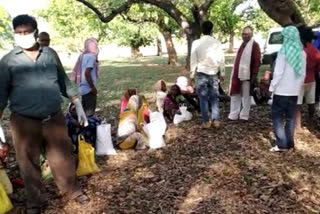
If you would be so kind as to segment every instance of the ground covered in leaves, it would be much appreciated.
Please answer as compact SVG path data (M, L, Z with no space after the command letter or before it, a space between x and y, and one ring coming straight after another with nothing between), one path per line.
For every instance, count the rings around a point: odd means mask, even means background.
M184 123L178 126L170 125L166 135L166 147L158 150L130 151L118 151L118 155L97 159L101 172L88 177L80 177L82 186L91 199L90 204L81 207L72 202L66 203L59 196L53 181L46 181L46 188L49 204L45 213L156 213L274 213L320 213L320 164L319 160L320 150L319 136L320 132L313 129L312 125L305 128L303 133L296 135L296 150L285 153L269 153L273 137L269 106L255 106L253 110L251 120L246 123L224 121L221 128L202 129L199 127L200 119L197 115L193 121ZM13 202L18 208L23 206L23 197L13 196ZM223 105L223 118L226 118L228 107Z
M250 121L246 123L230 122L226 120L229 109L228 103L221 105L223 123L222 128L200 129L200 116L196 115L192 121L184 123L178 126L169 125L166 135L166 147L157 150L129 151L118 151L117 156L98 157L97 162L102 172L89 176L79 178L81 185L91 199L89 204L81 207L73 202L67 202L60 197L53 180L45 181L45 196L49 204L44 213L49 214L77 213L118 214L133 213L180 214L195 213L199 214L212 213L220 214L281 213L320 213L320 132L315 129L312 123L305 123L306 127L302 133L296 135L296 150L285 153L269 153L274 138L271 123L269 106L255 106L252 110ZM149 59L143 58L144 60L107 62L103 68L99 89L99 115L103 115L112 126L115 136L118 112L119 100L126 88L137 87L140 93L151 93L153 84L160 78L172 84L177 76L181 74L181 68L169 68L165 66L166 58ZM15 192L11 197L15 210L11 213L22 213L25 205L23 188L15 188ZM8 170L10 178L19 177L19 171L12 150ZM3 121L9 137L9 117L7 113ZM227 75L230 75L231 68L227 68Z

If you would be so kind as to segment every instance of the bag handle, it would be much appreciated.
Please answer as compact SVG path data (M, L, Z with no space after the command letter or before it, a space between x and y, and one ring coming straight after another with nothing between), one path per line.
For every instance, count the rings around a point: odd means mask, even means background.
M78 142L83 141L85 141L85 139L83 135L81 134L79 134L78 137Z

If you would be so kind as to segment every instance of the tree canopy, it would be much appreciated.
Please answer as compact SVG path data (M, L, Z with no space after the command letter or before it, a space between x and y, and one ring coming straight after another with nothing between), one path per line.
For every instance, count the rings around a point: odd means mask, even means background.
M11 17L7 11L1 6L0 7L0 48L4 48L12 45L13 43L13 36L11 26Z

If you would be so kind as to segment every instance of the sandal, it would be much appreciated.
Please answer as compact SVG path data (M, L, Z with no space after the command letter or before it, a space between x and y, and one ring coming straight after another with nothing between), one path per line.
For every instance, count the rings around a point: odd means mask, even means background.
M78 196L74 199L74 200L81 205L84 205L89 203L90 201L89 197L87 195L83 194L82 194Z

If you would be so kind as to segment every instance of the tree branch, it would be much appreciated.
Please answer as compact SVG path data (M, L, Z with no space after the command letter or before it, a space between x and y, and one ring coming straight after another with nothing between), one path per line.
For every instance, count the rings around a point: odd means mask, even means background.
M105 16L99 9L89 2L85 0L75 0L83 4L94 12L99 18L102 22L107 23L113 20L114 17L121 13L129 10L132 5L133 4L137 2L137 0L130 0L126 1L123 5L122 4L119 8L113 9L109 15Z
M206 11L208 11L211 6L215 1L216 0L208 0L206 1L202 4L199 6L200 10L201 12L201 10Z
M142 0L142 2L151 4L160 8L163 10L177 22L183 28L187 27L184 25L188 25L189 27L189 22L185 15L178 9L176 7L171 1L157 0Z
M271 18L278 23L283 26L290 24L298 24L305 23L305 22L296 4L293 0L284 0L280 1L276 0L258 0L258 2L263 11Z

